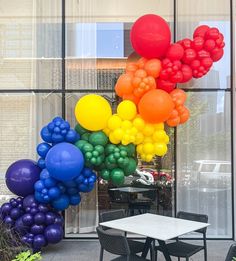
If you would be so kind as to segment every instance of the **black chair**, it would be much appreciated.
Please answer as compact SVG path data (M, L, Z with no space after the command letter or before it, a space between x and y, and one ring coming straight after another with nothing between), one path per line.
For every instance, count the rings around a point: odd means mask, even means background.
M181 241L177 238L176 237L176 242L166 244L166 246L170 256L173 256L178 257L178 261L180 261L180 258L184 258L188 261L191 256L202 250L204 250L204 260L207 261L207 252L206 237L206 233L207 227L194 231L195 232L203 234L203 245L197 245L188 243ZM188 220L201 222L206 223L208 222L208 216L203 214L198 214L181 211L177 213L177 218L185 219ZM154 248L156 252L155 256L155 259L157 259L157 251L162 251L162 247L158 246Z
M126 217L124 208L119 210L114 210L103 212L100 213L100 222L105 222L117 219L125 218ZM131 251L131 253L139 253L143 252L145 244L145 243L129 239L127 240ZM125 237L126 235L127 234L118 230L102 226L103 230L106 230L114 234L123 234Z
M227 254L225 261L233 261L233 257L236 257L236 243L232 244Z
M109 232L109 230L103 230L102 227L97 227L97 233L99 238L100 246L101 244L100 257L99 261L103 261L104 250L111 253L116 255L120 255L120 257L115 258L110 261L146 261L148 260L138 256L137 256L131 252L127 239L122 233L118 234L117 233L113 234L114 233Z

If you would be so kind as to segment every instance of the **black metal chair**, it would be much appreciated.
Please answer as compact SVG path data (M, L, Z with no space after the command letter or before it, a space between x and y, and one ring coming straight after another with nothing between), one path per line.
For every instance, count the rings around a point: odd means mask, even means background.
M195 232L203 234L203 245L197 245L184 242L179 240L179 238L176 238L176 242L166 244L166 246L170 256L173 256L178 257L178 261L180 261L180 258L184 258L188 261L189 261L189 258L198 252L202 250L204 250L204 260L207 261L207 250L206 237L206 233L207 227L194 231ZM177 213L177 218L185 219L188 220L201 222L206 223L208 222L208 216L203 214L198 214L181 211ZM155 259L157 259L157 251L161 251L162 253L162 249L160 246L156 246L158 247L155 247L156 254L155 255Z
M122 233L118 234L118 233L113 234L108 230L103 230L102 227L97 227L97 233L99 238L100 246L101 244L100 257L99 261L103 261L104 250L113 254L118 255L120 256L111 260L112 261L146 261L148 260L138 256L137 256L131 252L127 239Z
M232 247L230 247L226 257L225 261L233 261L233 257L236 257L236 243L235 243L230 246Z
M100 222L105 222L117 219L125 218L126 217L124 208L119 210L114 210L103 212L100 213ZM129 239L127 239L131 252L132 253L139 253L143 252L145 244L145 243ZM110 232L114 234L123 234L125 237L126 235L127 234L123 232L118 230L102 226L103 230L109 231Z

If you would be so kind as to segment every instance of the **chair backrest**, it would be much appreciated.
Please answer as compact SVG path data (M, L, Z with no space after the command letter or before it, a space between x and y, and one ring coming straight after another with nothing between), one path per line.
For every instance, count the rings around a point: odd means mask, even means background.
M113 254L120 255L130 255L130 250L126 237L121 233L123 232L116 232L115 234L111 232L103 230L103 228L102 227L98 227L96 228L100 244L103 249Z
M225 261L232 261L234 256L235 258L236 256L236 243L235 243L230 246L232 247L230 247L226 257Z
M119 210L114 210L103 212L101 212L99 216L100 218L100 222L105 222L117 219L124 218L125 216L125 210L123 209L117 209Z
M177 214L177 218L185 219L187 220L200 222L207 223L208 221L208 216L204 214L199 214L187 212L181 211L180 210ZM204 234L206 233L207 227L194 231L196 232Z

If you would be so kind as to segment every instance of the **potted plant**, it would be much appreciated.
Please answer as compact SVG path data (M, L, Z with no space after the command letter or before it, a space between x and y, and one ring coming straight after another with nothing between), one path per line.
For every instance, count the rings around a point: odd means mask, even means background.
M12 261L35 261L40 260L42 259L41 254L40 252L34 253L34 254L29 250L22 252L17 255Z

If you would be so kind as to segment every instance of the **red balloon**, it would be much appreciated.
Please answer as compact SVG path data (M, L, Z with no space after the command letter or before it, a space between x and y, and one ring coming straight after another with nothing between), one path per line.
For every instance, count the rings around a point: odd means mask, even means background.
M135 51L140 55L146 58L160 58L164 56L170 44L171 36L170 28L167 23L164 19L157 15L152 14L148 14L141 17L132 25L130 36L132 45Z
M204 37L206 32L210 29L210 27L206 25L200 25L202 26L198 26L195 30L193 36L194 38L198 36L200 37Z
M201 60L201 64L206 68L210 68L212 65L213 64L213 60L209 57L205 58Z
M192 43L192 48L197 51L201 50L202 49L204 44L204 40L203 38L198 36L199 37L195 37Z
M181 60L185 61L183 62L188 64L195 59L197 54L196 55L196 51L194 49L188 48L190 49L186 49L184 53L183 59Z
M204 45L204 49L208 51L210 51L215 47L216 43L214 40L210 39L209 39L205 41Z
M180 71L178 71L170 77L170 81L174 83L182 82L183 78L183 73Z
M193 60L190 65L191 65L191 68L194 69L198 69L200 65L201 65L199 60Z
M221 48L216 48L218 47L214 48L211 52L211 57L214 62L215 62L221 59L224 53L224 50Z
M184 49L183 48L180 44L176 43L172 44L168 49L167 52L166 57L173 61L175 60L179 60L183 57L184 53Z
M213 27L214 28L210 28L205 34L205 39L210 39L217 40L219 36L219 32L220 33L218 29Z
M181 82L184 83L189 81L190 79L191 81L192 75L192 69L190 68L191 67L185 64L183 64L181 69L183 76L183 78Z
M182 40L178 42L178 43L182 45L184 49L186 49L191 48L192 42L190 39L186 38Z
M200 50L200 52L199 50L197 54L199 59L207 58L211 57L210 56L209 52L208 52L204 50Z
M172 82L160 79L157 79L157 89L161 89L169 93L173 90L174 90L176 84Z

